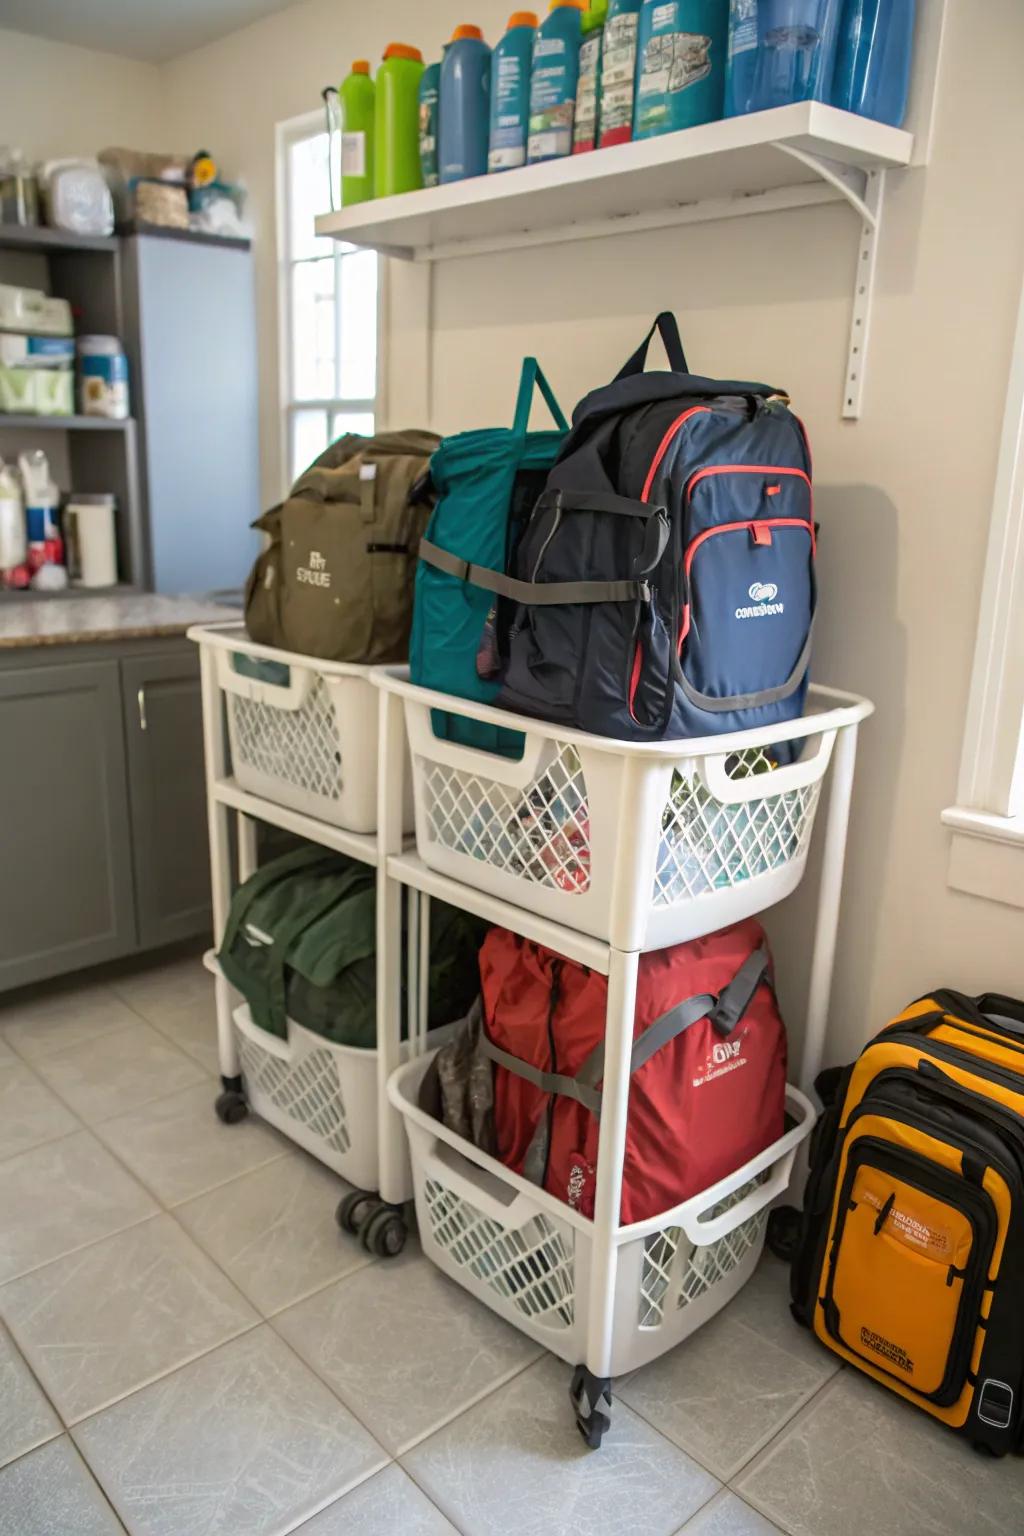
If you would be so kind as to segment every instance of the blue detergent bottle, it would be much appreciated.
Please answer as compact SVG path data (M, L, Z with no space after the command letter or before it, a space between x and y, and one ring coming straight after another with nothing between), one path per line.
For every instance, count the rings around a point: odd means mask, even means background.
M490 130L488 170L491 174L526 164L532 55L538 19L533 11L516 11L510 16L506 32L494 50L491 64Z
M728 0L644 0L639 20L634 138L645 138L712 121L722 116L728 31Z
M582 32L582 12L586 7L586 0L550 0L550 11L535 33L532 63L528 160L531 164L571 154L579 67L579 55Z
M805 100L829 101L831 95L838 28L840 0L757 0L758 52L751 106L752 111L767 110Z
M730 0L730 5L724 107L724 115L729 118L750 112L753 97L758 45L757 0Z
M464 24L456 27L442 61L439 109L439 177L442 185L487 173L490 114L491 50L484 41L481 29L474 25Z
M915 0L844 0L840 21L836 63L831 100L833 105L899 128L906 114L915 21Z

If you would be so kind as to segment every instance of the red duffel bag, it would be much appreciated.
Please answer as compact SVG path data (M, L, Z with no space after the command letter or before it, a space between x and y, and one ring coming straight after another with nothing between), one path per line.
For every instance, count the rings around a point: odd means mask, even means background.
M785 1030L775 1000L767 940L758 922L749 920L698 940L640 956L620 1221L627 1225L663 1212L731 1173L783 1135L787 1055ZM479 1046L495 1064L495 1121L499 1157L507 1165L587 1215L593 1215L608 979L502 929L491 929L479 954L486 1034Z

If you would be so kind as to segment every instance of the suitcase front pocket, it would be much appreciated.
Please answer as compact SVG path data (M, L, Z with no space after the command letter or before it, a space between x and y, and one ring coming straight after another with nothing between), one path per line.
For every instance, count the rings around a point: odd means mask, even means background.
M823 1322L828 1334L852 1354L940 1407L957 1400L967 1379L996 1232L997 1216L988 1193L980 1186L924 1157L869 1136L857 1140L848 1158L826 1270Z

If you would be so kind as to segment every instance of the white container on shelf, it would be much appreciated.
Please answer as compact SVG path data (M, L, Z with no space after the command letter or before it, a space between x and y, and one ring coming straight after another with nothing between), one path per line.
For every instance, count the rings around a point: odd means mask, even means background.
M71 584L87 588L102 588L117 585L117 560L114 495L106 493L72 493L63 513L67 565Z
M572 1365L586 1357L595 1247L592 1222L464 1141L418 1107L418 1093L430 1056L407 1063L389 1079L388 1095L404 1117L409 1140L419 1234L423 1251L435 1264L502 1317ZM787 1188L797 1148L810 1132L815 1116L810 1100L793 1087L787 1088L787 1110L795 1124L771 1147L708 1190L658 1217L617 1229L610 1376L621 1375L651 1361L696 1331L739 1291L756 1266L762 1250L770 1203Z
M863 718L870 707L855 697L820 688L810 690L806 717L776 726L689 741L627 743L533 721L413 686L399 669L387 669L377 681L402 696L412 758L417 852L427 867L626 951L655 949L688 940L764 910L787 896L802 879L821 787L838 730ZM436 737L430 715L437 710L524 729L524 756L514 761ZM771 748L785 740L804 744L796 762L772 768Z
M350 831L370 834L377 828L378 738L378 694L372 683L375 667L324 661L262 646L250 641L241 625L237 630L203 631L201 644L216 646L216 677L225 700L233 774L239 786L247 792ZM264 677L256 677L239 670L238 656L273 665ZM413 826L410 788L407 826Z

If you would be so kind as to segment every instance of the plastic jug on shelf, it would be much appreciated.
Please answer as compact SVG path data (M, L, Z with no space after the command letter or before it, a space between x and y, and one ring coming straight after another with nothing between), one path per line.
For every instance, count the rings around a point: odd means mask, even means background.
M422 55L419 49L400 43L391 43L386 47L376 80L374 135L374 190L377 198L422 188L418 137L419 115L419 86L423 71Z
M728 27L728 0L643 0L639 24L634 138L646 138L712 121L722 116Z
M633 131L637 37L641 0L610 0L604 32L601 77L600 123L599 146L605 148L631 140Z
M728 117L743 115L751 110L754 89L758 43L757 0L730 0L724 107L724 115Z
M533 46L539 17L532 11L517 11L510 16L506 32L493 52L490 103L490 137L488 172L498 172L524 165L526 160Z
M831 101L835 106L899 128L906 114L915 22L915 0L843 0Z
M757 0L758 51L751 105L753 111L766 110L804 100L829 101L832 87L840 5L840 0Z
M347 207L372 198L374 194L373 150L374 140L375 90L368 60L357 60L352 63L350 72L339 89L341 140L341 207Z
M425 67L418 90L419 114L419 152L422 178L424 187L433 187L439 184L439 112L441 69L441 62L435 62Z
M579 55L582 32L581 13L586 7L586 0L550 0L550 11L538 29L535 37L531 83L528 161L532 164L568 155L572 152L574 118L579 69Z
M592 0L592 4L582 17L582 38L579 54L579 73L573 135L573 153L577 154L591 151L597 147L600 115L600 92L604 29L607 18L608 0Z
M481 29L473 24L457 25L445 52L441 68L440 96L439 171L440 183L445 184L485 174L488 168L488 144L490 117L491 50L484 40Z

